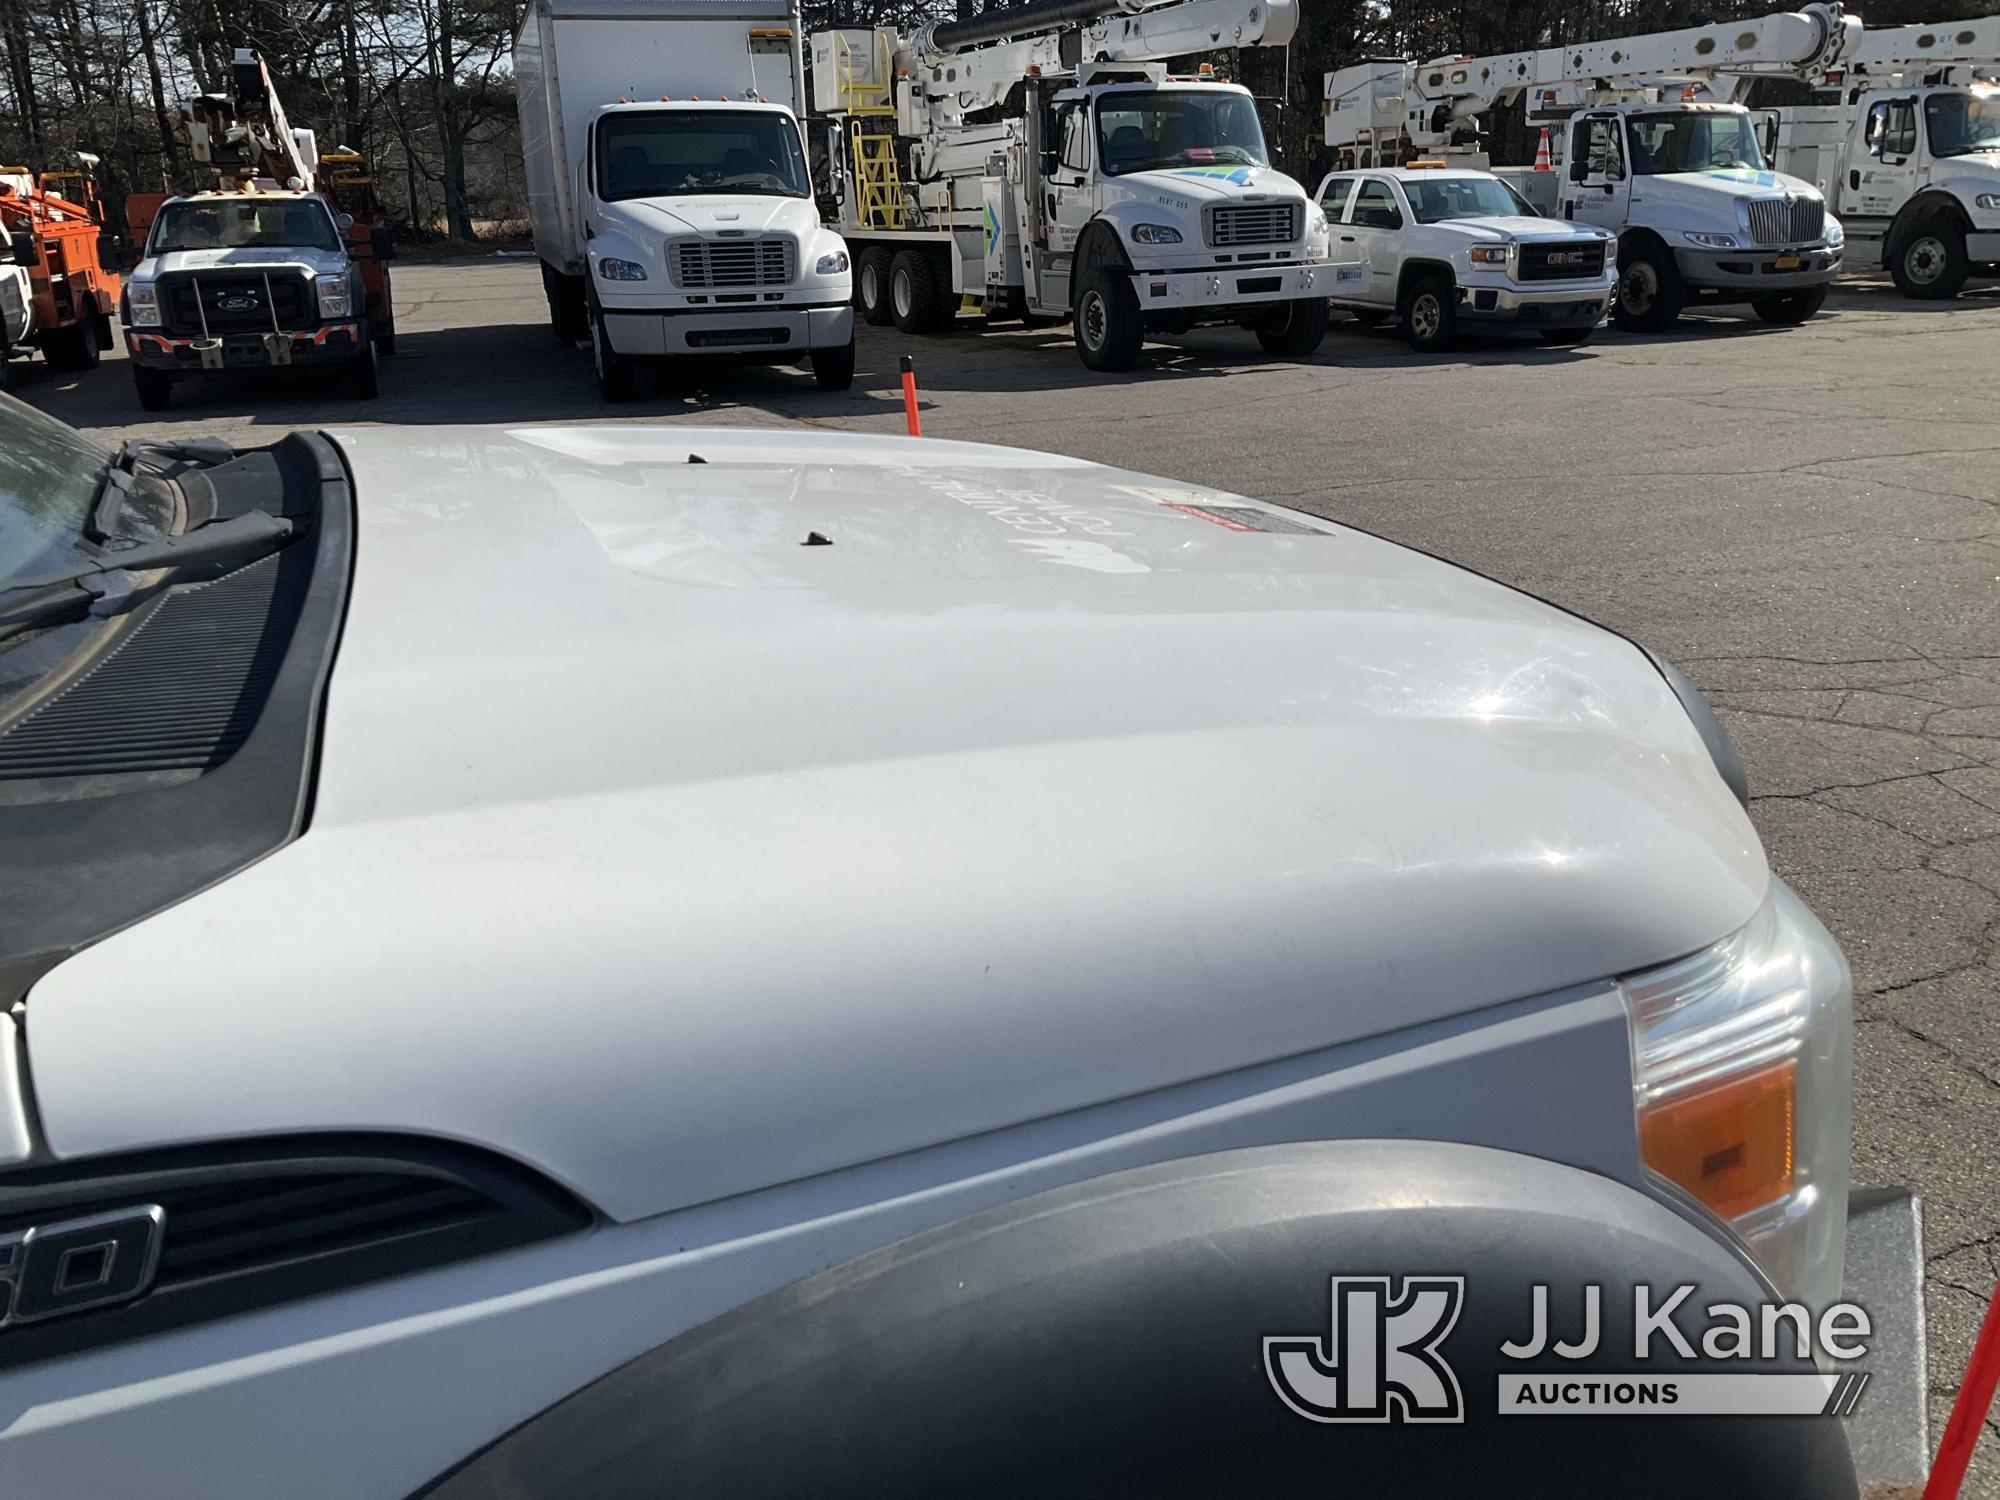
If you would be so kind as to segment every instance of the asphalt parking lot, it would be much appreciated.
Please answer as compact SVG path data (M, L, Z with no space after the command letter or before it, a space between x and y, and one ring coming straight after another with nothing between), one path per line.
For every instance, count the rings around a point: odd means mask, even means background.
M1676 661L1721 709L1750 766L1757 820L1775 866L1819 912L1852 958L1857 994L1856 1183L1912 1183L1927 1197L1934 1432L2000 1268L2000 735L2000 427L1995 410L2000 286L1940 305L1905 302L1884 282L1848 282L1813 323L1781 331L1732 314L1693 316L1673 335L1643 340L1608 332L1576 351L1501 341L1430 359L1340 320L1317 356L1299 364L1267 361L1248 334L1209 330L1154 347L1130 378L1093 376L1076 361L1066 328L977 331L921 341L865 329L854 390L823 395L799 371L731 367L617 410L599 402L585 355L551 339L533 259L497 258L396 269L401 353L385 364L377 403L302 381L273 390L248 378L179 388L171 412L145 416L120 358L78 379L19 369L16 394L106 440L175 433L261 443L295 426L618 420L902 431L896 355L915 354L927 433L1060 451L1292 504L1452 558L1631 634ZM1966 1493L2000 1496L2000 1428L1987 1436Z

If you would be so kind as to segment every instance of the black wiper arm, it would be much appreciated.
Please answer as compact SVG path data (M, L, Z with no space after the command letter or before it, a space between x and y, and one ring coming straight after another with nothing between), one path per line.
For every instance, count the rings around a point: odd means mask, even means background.
M251 560L277 550L291 538L294 528L291 520L252 510L227 521L215 522L198 529L119 551L108 552L85 564L62 572L13 580L0 587L0 594L43 589L57 584L74 583L110 572L178 568L202 564Z

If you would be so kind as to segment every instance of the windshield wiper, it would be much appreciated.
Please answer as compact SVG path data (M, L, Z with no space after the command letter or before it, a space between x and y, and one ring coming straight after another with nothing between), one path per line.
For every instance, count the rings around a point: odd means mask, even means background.
M106 554L82 566L52 574L15 579L0 586L0 642L60 617L85 613L105 599L128 594L118 576L132 571L177 570L220 563L245 562L276 552L292 538L295 528L290 520L254 510L227 521L212 523L196 530Z

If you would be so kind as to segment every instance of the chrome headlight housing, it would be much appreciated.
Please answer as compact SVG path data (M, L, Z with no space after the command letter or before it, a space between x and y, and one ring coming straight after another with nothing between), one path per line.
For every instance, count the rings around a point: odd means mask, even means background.
M630 282L648 280L646 268L638 262L613 256L602 256L597 263L597 273L600 278L609 281Z
M323 319L345 318L351 314L353 307L350 278L346 275L319 278L316 284L319 316Z
M1982 193L1975 196L1975 207L1983 211L2000 211L2000 193Z
M128 282L126 289L127 313L128 320L134 327L159 327L162 322L157 286L149 282Z
M1724 250L1732 250L1740 248L1738 238L1732 234L1689 231L1683 231L1683 237L1690 242L1704 248Z
M1620 979L1631 1021L1639 1144L1648 1170L1682 1188L1730 1226L1784 1294L1820 1308L1838 1300L1841 1284L1850 1160L1852 1003L1849 970L1835 942L1797 896L1774 877L1764 905L1741 930L1693 956Z
M1141 223L1133 226L1130 232L1134 244L1150 245L1180 244L1184 238L1179 229L1173 226L1148 223Z
M844 249L832 253L820 256L815 264L815 274L821 276L837 275L848 271L850 263L848 254Z
M1825 243L1830 248L1839 248L1844 246L1845 235L1844 227L1838 219L1831 214L1827 214L1824 220L1823 230Z
M1510 252L1507 245L1473 245L1468 252L1471 263L1475 266L1504 266L1509 262Z

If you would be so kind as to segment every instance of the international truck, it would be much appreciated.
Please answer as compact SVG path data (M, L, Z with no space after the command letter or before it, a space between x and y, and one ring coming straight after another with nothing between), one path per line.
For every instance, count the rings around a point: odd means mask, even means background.
M966 307L999 318L1070 320L1081 362L1096 371L1126 370L1137 360L1146 336L1222 322L1253 330L1268 353L1296 357L1312 353L1324 336L1329 295L1360 290L1368 273L1356 255L1334 264L1325 214L1296 181L1273 168L1252 96L1208 67L1169 77L1166 62L1217 47L1284 46L1298 27L1297 0L1035 0L905 34L889 27L818 32L812 36L814 107L828 117L839 226L858 257L858 303L864 319L915 334L946 330Z
M722 7L695 0L530 0L514 47L514 63L530 209L552 327L565 345L589 340L599 393L611 403L631 400L646 365L693 357L731 356L778 363L809 362L818 388L838 392L852 385L855 358L850 257L841 236L819 222L798 115L805 93L800 20L795 0L745 0Z
M1837 65L1857 44L1862 24L1836 4L1814 3L1801 10L1720 25L1483 57L1449 56L1418 64L1395 60L1365 62L1325 76L1326 141L1343 167L1399 164L1411 148L1467 166L1488 166L1481 116L1521 100L1528 126L1550 126L1556 172L1499 171L1542 212L1609 230L1618 238L1619 285L1614 318L1627 330L1656 333L1672 326L1689 305L1747 303L1763 322L1796 325L1817 313L1842 262L1844 235L1818 187L1770 168L1755 119L1734 95L1758 76L1802 77Z
M1774 161L1779 169L1813 183L1835 204L1846 231L1849 266L1883 266L1906 296L1929 300L1954 298L1973 276L2000 274L2000 85L2000 15L1979 20L1867 30L1845 66L1814 80L1834 101L1776 109Z

